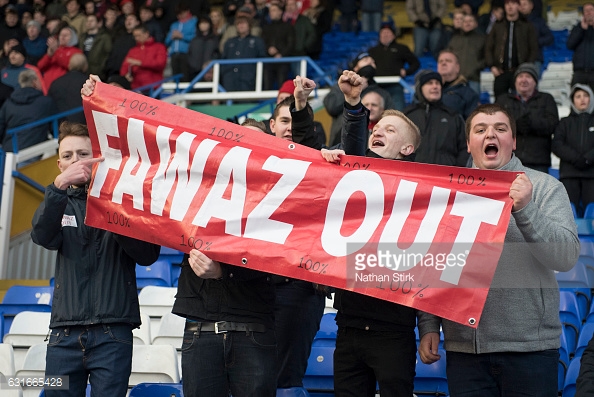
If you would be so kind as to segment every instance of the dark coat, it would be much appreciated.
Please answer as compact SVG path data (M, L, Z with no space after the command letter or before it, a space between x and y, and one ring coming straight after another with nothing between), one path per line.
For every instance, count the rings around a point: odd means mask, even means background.
M57 111L60 113L82 106L82 99L80 95L80 89L88 77L88 75L79 71L69 71L69 72L55 80L51 85L48 92L48 96L52 98L57 107ZM66 117L65 119L72 122L76 122L86 124L86 120L83 112L75 114Z
M551 150L552 136L559 121L558 110L554 99L550 94L537 91L531 98L524 102L516 94L510 93L500 95L495 102L505 108L516 121L517 126L516 139L516 148L515 153L525 166L536 165L551 166ZM521 117L527 118L529 122L522 122Z
M241 59L266 57L266 48L263 40L259 37L249 35L244 38L238 36L231 38L225 42L222 59ZM221 72L223 85L227 91L249 91L255 89L256 64L239 64L237 65L222 65Z
M587 113L577 113L572 111L569 116L561 119L555 130L552 146L553 153L560 158L559 178L594 178L594 115ZM585 161L592 163L586 166Z
M204 64L214 59L216 59L220 56L218 51L219 41L218 36L212 33L206 36L199 33L196 37L194 37L190 43L188 54L188 62L194 75L198 73L203 69Z
M465 126L464 121L461 115L455 111L447 107L440 101L429 103L419 94L421 102L410 106L404 110L404 114L419 127L422 137L422 141L419 147L416 151L416 161L424 163L465 167L468 160L469 155L467 151L467 147L465 135Z
M511 67L516 67L523 63L534 63L538 57L538 46L535 29L532 24L520 17L515 23L514 34L517 40L513 40L516 44L517 60L519 62ZM485 65L490 68L494 66L506 70L508 68L503 66L509 29L509 23L505 18L501 21L496 22L491 32L487 35L485 47Z
M400 70L404 68L407 76L413 75L420 68L420 63L417 57L410 50L406 45L400 44L394 40L387 46L382 45L381 43L369 49L368 52L375 61L377 70L376 71L376 76L400 76Z
M477 107L480 101L479 94L468 86L466 78L460 75L457 79L450 83L445 85L442 90L442 97L441 99L444 105L454 110L461 115L465 119L469 116L472 111Z
M7 130L48 117L56 113L56 108L54 102L50 97L44 96L42 92L32 87L26 87L15 90L0 109L0 140L5 151L13 152L12 136L6 134ZM19 150L29 147L47 140L50 132L50 125L49 123L18 132L18 146Z
M594 71L594 27L588 26L587 30L582 29L581 25L578 23L572 30L567 40L567 49L574 51L572 60L574 71L586 70L589 71Z
M150 265L158 258L160 246L148 243L85 225L87 194L85 188L60 190L52 183L46 189L44 201L40 205L33 216L31 237L35 243L47 249L58 251L55 273L55 286L50 324L50 328L65 326L99 324L128 323L138 327L141 323L137 293L135 268L137 263L144 266ZM68 217L71 226L63 226L63 220Z

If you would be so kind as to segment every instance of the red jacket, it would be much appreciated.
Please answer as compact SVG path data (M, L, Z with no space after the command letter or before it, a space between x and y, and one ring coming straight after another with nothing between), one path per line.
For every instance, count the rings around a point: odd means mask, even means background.
M131 73L133 77L131 84L131 88L133 89L159 81L163 79L163 74L167 60L167 50L164 44L156 42L152 37L142 44L137 44L129 50L123 63L120 70L120 75L125 76L131 68ZM128 58L138 59L143 63L139 66L133 66L128 63Z
M51 57L46 54L39 60L37 66L42 73L47 87L49 87L53 81L67 73L70 59L73 54L78 53L82 53L82 50L77 47L64 47L60 46Z

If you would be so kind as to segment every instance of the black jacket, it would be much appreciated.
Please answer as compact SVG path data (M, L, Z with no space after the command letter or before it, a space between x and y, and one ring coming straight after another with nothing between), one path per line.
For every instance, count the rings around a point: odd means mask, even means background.
M227 321L264 324L268 329L274 329L274 313L273 309L275 298L274 287L270 275L254 270L226 264L222 264L223 276L221 280L200 278L193 271L188 262L188 255L186 254L183 259L176 297L172 312L183 317L195 320L208 322Z
M52 82L48 91L48 96L52 98L57 107L57 111L61 113L78 107L82 107L82 99L80 95L80 88L86 81L89 75L79 71L72 70ZM86 120L82 109L79 113L68 116L65 119L69 121L86 124Z
M150 265L158 258L160 246L84 225L86 213L87 194L84 188L61 190L51 184L46 189L44 200L35 212L32 223L33 227L31 234L33 242L48 249L58 251L55 272L55 283L50 328L78 325L129 323L139 327L141 322L138 303L135 268L136 264Z
M572 111L569 116L562 119L557 126L552 143L552 152L560 158L559 178L594 178L594 115L587 113L577 113ZM586 164L586 161L592 164Z
M469 156L467 149L464 120L460 114L447 107L440 101L428 103L418 92L418 97L422 101L405 109L404 114L419 127L422 137L422 141L416 152L416 162L453 166L465 167Z
M522 16L514 22L515 27L514 29L515 41L514 54L513 59L518 60L512 64L512 68L515 68L521 64L527 62L532 63L536 61L538 57L538 46L536 32L532 24L527 21ZM506 44L508 40L509 30L509 23L505 18L501 21L496 22L491 31L487 36L485 46L485 63L488 68L495 66L504 70L509 70L504 63L506 52Z
M336 316L337 325L341 327L349 327L377 331L413 331L416 325L416 310L402 305L361 294L349 291L337 289L335 293L334 307L338 312ZM345 153L351 155L360 155L365 152L367 157L380 157L373 152L367 149L368 120L369 111L361 105L352 107L345 103L343 114L344 121L342 132L342 137ZM349 112L356 109L360 109L360 111Z
M579 22L572 30L569 36L568 36L566 44L568 49L574 51L572 60L574 71L581 71L585 70L592 71L594 70L594 27L590 26L585 31Z
M378 76L400 76L400 70L404 68L408 77L412 75L420 68L420 63L417 57L410 50L406 45L400 44L394 40L387 46L385 46L380 43L376 46L369 49L370 56L375 60L377 69L375 74Z
M7 130L13 128L49 117L56 113L56 108L54 102L50 97L44 96L41 91L31 87L17 88L5 102L0 110L0 140L3 150L13 152L12 136L6 134ZM50 132L50 124L48 123L18 132L18 146L19 150L29 147L47 140Z
M495 102L505 108L516 121L516 148L515 153L525 166L536 165L551 166L551 150L552 136L559 121L558 110L554 99L550 94L537 91L534 95L525 102L522 101L518 95L511 93L500 95Z

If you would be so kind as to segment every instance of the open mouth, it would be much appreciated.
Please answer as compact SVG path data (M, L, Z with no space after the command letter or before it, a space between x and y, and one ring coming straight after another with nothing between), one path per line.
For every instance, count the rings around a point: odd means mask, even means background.
M372 143L372 147L383 147L386 145L381 141L377 140L373 140Z
M484 151L487 156L496 156L498 152L498 147L494 144L488 144L485 148L485 150Z

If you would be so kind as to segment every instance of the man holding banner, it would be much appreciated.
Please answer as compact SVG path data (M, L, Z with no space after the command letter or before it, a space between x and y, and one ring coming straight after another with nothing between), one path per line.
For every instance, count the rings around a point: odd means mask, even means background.
M416 355L416 347L414 331L416 324L416 312L413 308L367 296L352 291L337 289L335 295L334 306L337 311L336 320L338 327L336 346L334 354L334 387L336 397L356 396L361 397L372 397L376 395L376 384L382 397L413 396ZM329 162L338 161L341 154L352 154L403 161L414 161L414 152L421 142L421 135L417 126L398 110L385 110L367 140L370 111L361 104L361 92L367 85L364 79L353 71L344 71L337 82L344 96L343 126L342 139L345 150L322 150L322 156ZM347 266L353 265L347 262Z
M440 323L443 328L447 358L447 375L450 395L469 397L527 395L535 397L557 396L557 377L561 327L558 313L559 293L554 271L569 271L576 262L580 251L576 227L567 195L562 184L549 175L525 167L514 154L516 135L515 121L500 105L484 105L477 108L466 121L466 138L469 152L472 156L475 168L519 172L508 193L513 202L512 213L503 248L478 326L473 328L428 314L421 315L418 324L421 339L419 353L423 362L430 363L439 360L438 350Z

